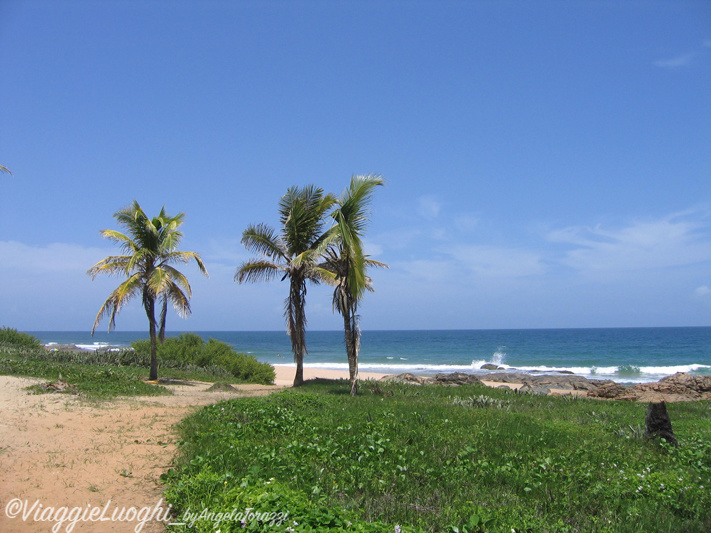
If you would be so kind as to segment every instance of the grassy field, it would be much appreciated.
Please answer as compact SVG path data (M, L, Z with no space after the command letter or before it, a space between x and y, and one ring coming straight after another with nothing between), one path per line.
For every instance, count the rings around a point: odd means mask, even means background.
M152 395L171 394L166 388L145 382L150 361L148 341L136 341L130 349L111 351L78 351L48 350L33 336L4 326L0 331L0 375L13 375L46 379L56 383L60 378L70 385L68 391L79 393L91 398L108 399L118 396ZM272 384L274 379L273 366L257 361L254 357L234 351L230 345L210 339L206 342L197 334L185 333L175 337L168 337L158 348L159 376L164 379L232 383L249 383ZM39 393L45 391L40 385L34 389Z
M86 353L70 352L49 352L43 349L4 347L0 347L0 375L10 375L41 378L54 383L60 378L73 386L71 390L93 399L109 399L119 396L155 395L172 394L169 390L162 386L144 382L148 375L148 369L142 360L129 351L109 353L91 352ZM245 382L217 367L202 368L194 365L177 364L166 360L159 365L159 376L166 379L232 383ZM42 387L34 387L37 393L43 392ZM136 358L136 362L131 363L130 358Z
M524 395L480 386L456 387L366 384L358 397L350 398L346 382L312 384L261 398L237 399L207 407L183 421L181 453L174 468L165 475L166 495L179 518L187 512L234 513L218 525L214 516L195 520L195 531L335 531L568 532L711 532L711 406L710 402L678 403L667 406L681 447L675 448L642 438L646 404ZM256 514L251 518L236 514L247 509Z

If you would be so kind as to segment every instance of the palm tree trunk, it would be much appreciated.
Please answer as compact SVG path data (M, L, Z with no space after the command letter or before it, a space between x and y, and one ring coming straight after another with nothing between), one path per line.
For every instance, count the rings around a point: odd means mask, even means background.
M345 339L349 368L350 392L351 396L355 396L358 391L358 362L360 342L360 333L354 308L349 305L347 309L343 314Z
M167 310L167 298L164 293L162 301L162 306L160 318L160 327L158 336L158 340L162 345L165 340L165 333Z
M143 300L145 309L149 322L150 348L150 353L151 359L150 363L149 380L152 381L157 381L158 377L157 350L156 328L155 311L155 297L149 293L148 289L144 289Z
M305 294L306 292L305 281L293 276L290 284L289 319L289 332L296 365L296 372L293 384L294 388L304 384L303 367L303 360L306 352L305 331L306 326L305 311Z

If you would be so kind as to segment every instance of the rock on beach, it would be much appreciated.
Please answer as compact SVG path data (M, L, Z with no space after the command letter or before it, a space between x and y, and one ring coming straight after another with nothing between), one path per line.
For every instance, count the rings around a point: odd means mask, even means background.
M541 374L533 375L519 372L497 373L478 375L457 372L449 374L438 374L434 376L420 376L409 373L385 376L381 380L419 385L434 384L453 386L480 383L512 387L523 393L542 394L574 394L593 398L651 402L665 402L706 400L711 400L711 376L698 376L685 373L678 373L664 378L657 382L626 386L611 380L602 380L590 379L572 374Z

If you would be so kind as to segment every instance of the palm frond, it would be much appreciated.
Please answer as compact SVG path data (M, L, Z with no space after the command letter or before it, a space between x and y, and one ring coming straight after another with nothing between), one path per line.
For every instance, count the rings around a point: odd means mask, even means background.
M165 290L164 297L173 304L173 307L176 312L181 318L185 318L192 313L189 301L190 295L186 295L177 284L171 282Z
M101 307L95 319L92 331L92 336L101 320L105 316L109 316L109 332L115 327L115 317L122 307L140 292L141 292L143 285L140 274L137 273L130 277L115 289Z
M274 229L265 224L260 223L256 225L249 225L243 233L241 242L249 251L269 257L273 259L285 259L286 253L285 247Z
M176 269L169 265L164 265L160 268L163 270L169 275L171 282L179 287L187 293L188 298L192 297L192 292L191 287L188 281L186 276Z
M100 232L103 237L118 243L126 254L130 254L135 252L138 248L136 244L132 239L120 232L115 230L105 229Z
M352 176L349 187L343 192L338 201L339 207L336 212L341 216L357 235L362 235L367 225L369 213L369 206L372 200L372 195L376 186L384 186L384 180L380 175L372 175Z
M242 264L235 274L234 279L240 283L247 282L270 281L276 277L279 273L284 271L284 267L275 263L260 259L253 259Z
M128 265L132 256L109 256L92 266L86 273L92 277L92 281L99 273L105 273L110 275L125 274L129 273Z

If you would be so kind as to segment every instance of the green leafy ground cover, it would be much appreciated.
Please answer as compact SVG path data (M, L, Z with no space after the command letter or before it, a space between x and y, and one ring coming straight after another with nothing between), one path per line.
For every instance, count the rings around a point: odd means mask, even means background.
M42 378L51 381L63 380L71 385L70 392L79 392L92 398L107 399L117 396L151 395L172 394L167 388L144 382L148 372L149 356L144 346L148 341L135 343L135 349L112 351L47 351L37 340L26 334L3 328L0 332L0 374ZM210 339L207 343L196 334L183 334L178 337L168 338L160 348L159 368L161 377L169 379L235 383L255 383L268 384L273 382L275 369L270 365L258 362L254 357L236 352L229 345ZM44 392L39 385L34 391Z
M182 447L174 469L165 474L166 495L179 517L187 511L288 513L288 520L280 524L256 520L214 522L214 516L194 522L194 531L334 531L570 532L711 531L711 407L709 402L677 403L668 406L680 447L676 448L641 438L646 404L524 395L480 386L452 387L368 384L357 398L349 397L347 382L312 384L265 397L237 399L206 407L181 423Z

